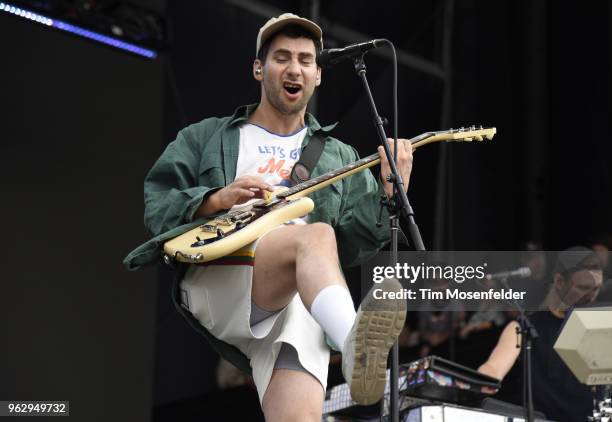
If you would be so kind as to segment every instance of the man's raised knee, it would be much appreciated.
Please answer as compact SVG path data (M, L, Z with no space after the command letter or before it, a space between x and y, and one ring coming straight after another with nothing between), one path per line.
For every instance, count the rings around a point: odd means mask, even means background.
M335 240L335 233L333 228L329 224L317 222L317 223L310 224L307 226L309 234L313 237L317 239L330 240Z
M302 231L298 239L296 239L298 243L298 248L306 249L310 249L314 246L325 248L327 244L331 248L336 248L336 241L334 229L329 224L316 222L318 223L309 224L303 227Z

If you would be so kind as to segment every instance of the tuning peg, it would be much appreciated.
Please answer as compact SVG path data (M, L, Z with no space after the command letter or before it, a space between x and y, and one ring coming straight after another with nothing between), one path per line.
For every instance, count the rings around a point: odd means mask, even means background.
M463 141L468 142L470 142L474 139L471 137L465 137L467 138L463 138Z
M491 140L493 137L493 135L485 135L485 137L487 140Z
M479 141L483 141L483 137L478 135L474 137L475 140L481 142Z

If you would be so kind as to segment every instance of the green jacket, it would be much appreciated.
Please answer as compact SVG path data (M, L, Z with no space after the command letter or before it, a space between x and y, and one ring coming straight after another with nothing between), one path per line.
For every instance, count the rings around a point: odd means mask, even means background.
M124 264L132 271L159 260L164 242L202 224L203 219L193 220L192 216L207 195L229 184L234 180L239 149L239 126L246 121L257 105L239 107L232 116L221 118L207 118L180 131L175 141L171 142L146 177L144 187L145 211L144 221L153 238L131 252L124 260ZM379 211L379 199L384 193L382 186L369 170L364 170L309 195L315 203L315 208L308 218L308 222L324 222L330 224L335 230L341 264L347 267L356 265L374 255L389 240L388 213L384 210L381 221L384 227L376 227ZM314 117L307 113L305 118L308 129L302 147L306 146L314 133L321 132L326 142L320 158L312 173L312 178L358 160L358 155L355 149L326 134L336 125L321 127Z

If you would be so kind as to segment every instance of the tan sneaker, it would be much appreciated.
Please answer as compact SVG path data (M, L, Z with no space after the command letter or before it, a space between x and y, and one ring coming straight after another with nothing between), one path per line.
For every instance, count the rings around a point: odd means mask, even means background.
M403 327L406 317L407 304L405 299L375 299L373 294L375 289L380 289L384 292L400 292L403 288L397 279L386 279L382 283L374 285L363 300L358 310L354 324L345 341L342 358L342 369L344 377L349 386L352 399L359 404L364 405L372 404L380 400L384 393L386 381L387 357L391 348L397 339ZM381 296L380 291L376 296Z

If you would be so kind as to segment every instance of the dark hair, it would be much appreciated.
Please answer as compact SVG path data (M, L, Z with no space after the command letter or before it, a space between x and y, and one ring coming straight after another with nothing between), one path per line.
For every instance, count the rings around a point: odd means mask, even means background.
M297 24L289 24L282 28L272 35L263 43L258 52L257 57L264 65L272 41L279 35L284 35L292 39L301 38L307 38L313 41L315 47L315 51L319 52L322 48L320 40L315 37L316 36L303 27Z
M570 280L572 274L579 271L583 270L596 271L603 271L601 263L598 257L594 254L585 258L575 265L560 272L565 280Z

